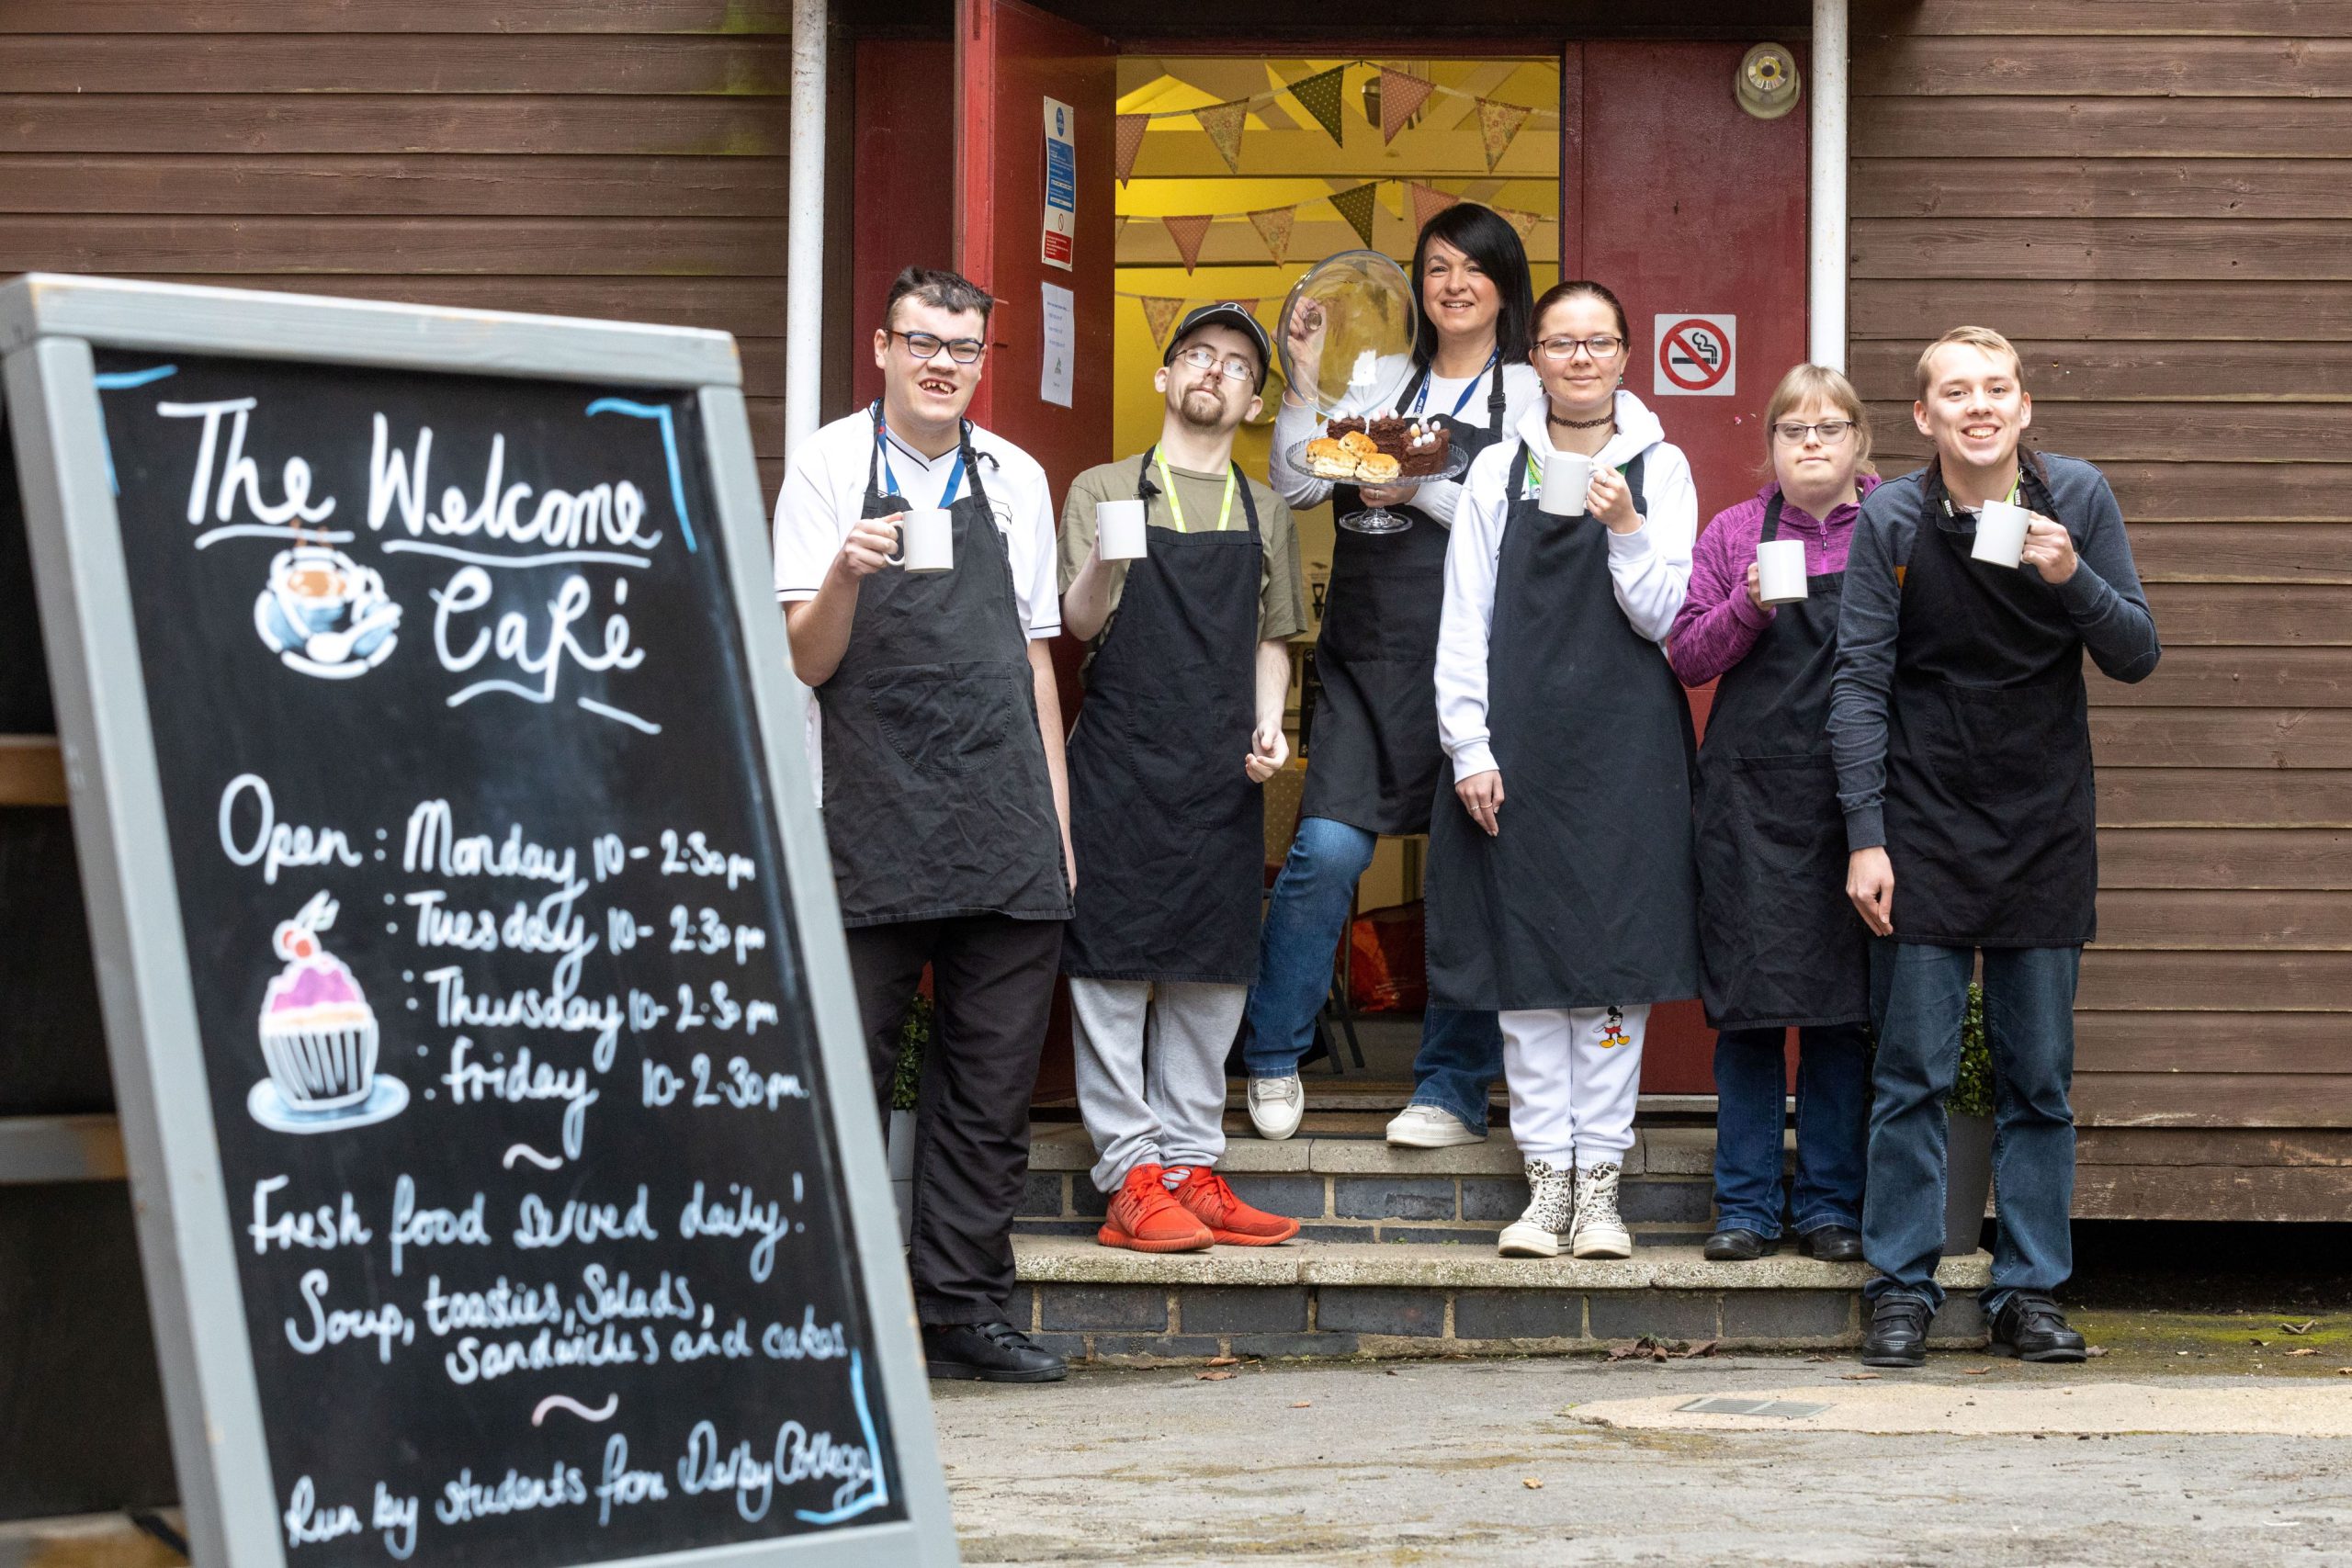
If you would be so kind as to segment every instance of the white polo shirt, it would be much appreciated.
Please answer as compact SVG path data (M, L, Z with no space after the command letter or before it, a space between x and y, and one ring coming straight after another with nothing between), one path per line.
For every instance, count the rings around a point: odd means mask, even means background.
M793 453L775 509L775 582L780 603L813 600L851 527L859 520L876 454L871 412L865 408L824 426ZM970 437L983 488L1000 529L1006 538L1019 615L1031 640L1050 637L1060 630L1055 520L1047 478L1040 465L1017 446L976 425ZM946 506L969 492L969 476L958 479L955 496L942 493L957 464L956 450L930 460L890 435L886 437L889 481L911 507Z

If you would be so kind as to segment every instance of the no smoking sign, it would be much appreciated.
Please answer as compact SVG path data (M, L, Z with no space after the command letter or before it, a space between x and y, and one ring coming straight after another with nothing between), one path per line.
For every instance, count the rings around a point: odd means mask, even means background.
M1728 396L1736 394L1736 315L1675 313L1654 316L1654 396Z

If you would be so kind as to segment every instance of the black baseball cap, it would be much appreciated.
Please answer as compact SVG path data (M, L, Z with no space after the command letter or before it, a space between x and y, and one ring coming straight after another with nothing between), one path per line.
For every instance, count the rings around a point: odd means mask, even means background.
M1186 314L1170 337L1163 357L1163 365L1171 365L1180 346L1192 333L1206 325L1225 325L1241 333L1253 345L1260 358L1256 391L1261 394L1269 373L1272 347L1265 330L1250 311L1237 301L1224 301L1200 307Z

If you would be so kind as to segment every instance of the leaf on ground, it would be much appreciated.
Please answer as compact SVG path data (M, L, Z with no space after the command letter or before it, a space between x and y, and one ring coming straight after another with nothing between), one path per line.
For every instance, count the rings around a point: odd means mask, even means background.
M1233 1379L1237 1374L1228 1370L1210 1370L1196 1373L1196 1381L1226 1381Z
M2337 1375L2352 1376L2352 1366L2335 1368Z
M2250 1345L2258 1348L2267 1347L2268 1341L2256 1337L2248 1341Z
M1975 1376L1982 1376L1988 1375L1993 1369L1989 1366L1962 1369L1963 1375Z
M2290 1358L2314 1357L2319 1353L2317 1348L2303 1348L2286 1351L2286 1356Z
M1240 1358L1233 1356L1219 1356L1209 1359L1205 1364L1210 1367L1228 1367L1239 1364Z
M2284 1332L2294 1335L2306 1335L2317 1326L2318 1320L2307 1320L2300 1324L2280 1323L2278 1326Z
M1291 1408L1297 1409L1304 1409L1312 1407L1312 1401L1298 1401L1292 1404Z
M2109 1353L2107 1348L2097 1346L2086 1347L2086 1356L2089 1359L2098 1359L2107 1357Z
M1713 1357L1719 1342L1714 1339L1670 1351L1674 1359L1702 1359Z
M1838 1359L1830 1356L1819 1354L1813 1354L1804 1358L1807 1362L1814 1363L1826 1363Z
M1539 1490L1543 1488L1544 1483L1539 1478L1532 1477L1527 1477L1522 1480L1523 1487L1530 1490Z
M1842 1381L1878 1381L1881 1377L1880 1373L1872 1371L1841 1374Z

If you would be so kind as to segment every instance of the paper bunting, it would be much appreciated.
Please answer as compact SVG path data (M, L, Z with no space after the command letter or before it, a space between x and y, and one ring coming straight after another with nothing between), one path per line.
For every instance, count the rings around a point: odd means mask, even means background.
M1413 182L1410 186L1414 220L1417 233L1438 213L1458 203L1461 198L1455 195L1419 182Z
M1246 214L1271 253L1272 258L1276 264L1283 263L1291 242L1296 213L1295 205L1252 211Z
M1531 107L1478 97L1476 102L1487 166L1490 173L1494 170L1518 133L1534 111Z
M1245 120L1250 107L1247 100L1235 100L1206 107L1196 111L1199 122L1233 174L1239 174L1239 157Z
M1175 243L1188 274L1195 270L1205 236L1214 220L1211 215L1163 216L1161 222Z
M1346 66L1339 66L1289 85L1286 90L1321 126L1336 143L1343 144L1342 96Z
M1534 231L1544 220L1544 215L1534 212L1495 206L1493 210L1511 224L1524 244L1531 239Z
M1170 329L1186 304L1184 299L1144 296L1137 299L1142 308L1156 347L1164 346Z
M1151 116L1142 114L1122 114L1114 118L1114 159L1116 178L1123 185L1130 181Z
M1331 194L1329 198L1333 206L1356 231L1365 248L1374 248L1374 230L1379 181L1358 186L1347 190Z
M1383 67L1380 72L1379 93L1381 129L1385 143L1392 141L1437 88L1434 82L1409 73Z

